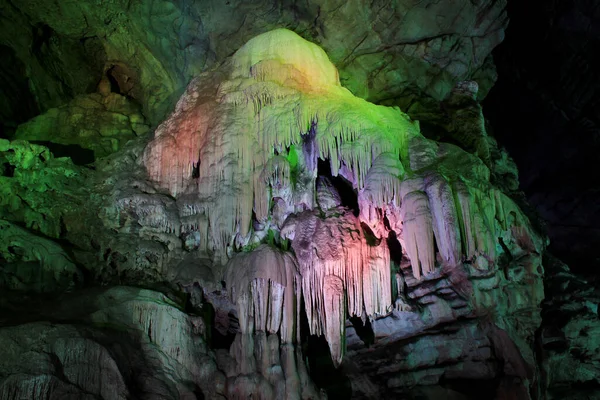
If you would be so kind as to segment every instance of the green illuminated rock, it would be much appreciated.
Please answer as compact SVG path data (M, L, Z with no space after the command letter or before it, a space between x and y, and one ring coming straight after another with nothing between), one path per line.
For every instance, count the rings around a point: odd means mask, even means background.
M457 82L477 76L484 96L495 79L488 61L491 50L502 41L507 20L504 0L466 1L381 2L329 0L312 0L301 4L282 4L275 7L271 1L206 1L190 3L167 0L136 2L121 0L112 2L23 0L2 5L0 43L26 66L24 70L6 71L8 81L30 79L30 98L42 111L64 104L76 95L93 92L103 76L112 80L116 91L138 100L151 123L160 122L192 77L206 68L222 61L254 36L276 28L289 28L324 47L339 70L343 84L358 96L373 101L399 102L407 110L416 97L443 99ZM19 94L14 91L4 95L14 98Z
M45 113L19 126L14 137L21 140L48 142L64 145L77 145L84 149L92 150L94 158L100 158L117 151L129 140L137 136L146 134L150 130L137 106L125 97L115 93L108 93L104 95L96 94L77 97L67 105L49 110ZM93 157L86 161L93 162Z

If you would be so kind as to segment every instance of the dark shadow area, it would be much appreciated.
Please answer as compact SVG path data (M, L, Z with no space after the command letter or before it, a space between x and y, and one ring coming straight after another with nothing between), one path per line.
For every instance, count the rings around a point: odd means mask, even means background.
M368 245L371 246L379 246L382 240L382 238L377 238L376 236L368 225L363 222L361 222L361 227L363 231L363 234Z
M46 141L31 141L31 143L44 146L48 148L56 158L65 157L69 157L75 165L84 165L93 163L95 160L95 156L93 151L74 144L67 145Z
M318 159L318 167L317 165L318 176L322 176L328 178L339 194L342 202L342 206L352 209L355 216L359 215L358 196L356 190L353 188L351 183L344 178L338 175L337 177L332 176L330 164L329 160Z
M309 130L306 134L301 135L302 139L302 149L304 158L306 165L307 170L312 171L317 167L317 153L318 155L316 139L317 130L317 125L316 121L312 121L311 126Z
M109 80L111 93L123 94L121 91L118 80L117 79L114 74L115 74L115 66L112 66L106 73L106 75L108 79Z
M367 348L371 346L371 345L375 343L375 335L371 324L369 319L366 319L365 323L363 323L362 318L353 316L349 318L351 323L355 329L356 333L363 342Z
M470 400L491 399L496 398L496 392L501 378L487 379L449 379L444 376L442 376L439 382L440 386L453 390L464 395Z
M596 247L600 240L600 169L596 167L600 146L600 82L597 72L600 67L600 29L596 2L565 0L508 1L508 13L510 20L505 39L493 52L499 79L483 102L484 113L499 144L505 147L518 166L521 189L526 193L528 200L547 223L550 240L549 250L569 265L574 272L597 276L600 266Z
M18 58L12 48L0 45L0 138L8 138L12 137L16 130L18 125L30 119L35 116L40 112L34 96L29 89L29 79L27 78L25 65Z
M206 339L209 346L213 349L224 349L229 350L235 338L236 334L231 328L224 334L217 329L216 328L217 324L215 320L216 314L212 305L206 301L203 305L203 317L207 326L210 326L210 330L207 330L207 337ZM230 313L228 317L230 321L233 320L237 321L234 316Z
M0 176L9 177L14 177L15 166L7 162L3 163L0 167Z
M387 244L390 254L390 259L392 263L399 266L402 260L402 247L399 241L398 241L396 233L393 231L388 232Z
M307 363L309 375L317 387L326 391L329 400L344 400L352 398L352 390L350 381L343 370L343 365L336 369L331 359L331 355L328 344L323 336L310 335L308 321L304 301L301 301L301 308L300 325L302 352Z

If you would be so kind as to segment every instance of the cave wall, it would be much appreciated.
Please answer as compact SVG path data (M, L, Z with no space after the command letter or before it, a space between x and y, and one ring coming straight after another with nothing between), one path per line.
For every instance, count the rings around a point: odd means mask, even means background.
M545 3L534 7L509 3L512 36L494 53L502 81L480 105L497 77L491 51L502 40L507 22L506 1L346 2L182 2L164 1L104 3L32 0L0 3L3 27L0 31L3 136L12 140L0 140L0 326L0 337L10 354L0 364L0 392L35 396L92 393L98 397L236 398L260 391L268 398L320 398L325 394L359 398L536 398L595 392L599 349L588 340L598 329L597 291L543 251L547 240L518 190L517 167L501 146L506 146L519 164L522 187L549 225L555 253L589 268L597 224L596 174L589 167L597 145L593 48L596 44L593 7L585 2ZM250 39L273 28L288 28L326 50L289 40L289 47L248 44ZM81 351L100 361L79 373ZM542 281L548 264L551 278ZM111 289L87 291L104 284Z
M155 0L139 2L125 0L114 2L25 0L2 2L0 44L12 50L14 57L26 68L18 76L27 82L28 90L21 90L19 96L26 96L41 111L62 105L77 95L94 92L103 77L112 81L115 92L135 98L141 105L146 117L154 124L162 121L192 77L230 55L251 37L278 27L290 28L324 48L340 70L342 81L352 92L371 101L399 102L406 107L444 98L458 81L478 76L484 95L495 81L495 73L488 57L491 51L503 38L506 22L505 1L492 0L475 3L465 0L459 1L396 2L336 1L311 1L300 4L295 2L265 0L257 2L232 1L196 2ZM11 116L11 127L31 117L33 113ZM5 102L14 103L17 99L15 91L7 91ZM15 68L7 64L5 75Z

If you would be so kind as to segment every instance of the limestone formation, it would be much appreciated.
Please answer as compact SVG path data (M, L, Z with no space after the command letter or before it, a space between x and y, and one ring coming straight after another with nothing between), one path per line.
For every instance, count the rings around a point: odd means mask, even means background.
M153 182L184 203L185 217L201 218L205 223L197 225L200 237L207 237L206 250L231 256L226 280L238 309L241 334L289 332L298 319L291 312L279 319L282 299L291 294L304 302L310 333L326 337L335 366L343 361L346 317L359 317L370 320L386 317L393 311L391 265L388 243L391 231L403 248L402 258L413 267L406 281L410 287L437 277L449 278L454 298L471 312L493 307L494 300L481 293L478 282L472 283L470 274L496 277L498 253L517 258L517 253L540 254L544 245L515 204L490 184L490 171L482 160L451 145L439 145L420 136L419 125L397 109L372 105L354 97L340 85L335 69L322 50L289 31L280 29L258 36L247 43L216 72L208 72L192 82L170 118L162 124L144 152L143 161ZM327 161L333 178L341 175L357 196L359 217L340 204L341 200L329 177L319 175L316 158ZM276 251L254 245L262 236L280 245L289 240L298 264L282 260ZM528 273L538 276L539 259L529 258ZM246 248L250 253L233 256L231 248ZM535 309L539 301L539 292L526 303ZM400 300L398 311L414 309ZM435 308L434 319L442 317L444 310ZM293 290L289 278L297 273ZM291 337L286 333L281 338L285 344ZM254 341L248 337L242 343Z
M546 243L513 199L494 184L487 157L423 137L419 123L397 108L375 105L355 96L343 86L336 68L321 48L287 29L277 29L254 37L218 66L194 77L173 111L149 137L131 140L115 153L98 160L91 169L52 157L47 149L22 141L0 142L2 180L11 186L1 200L15 211L1 214L12 237L35 245L17 253L25 263L33 261L54 272L61 266L70 273L84 265L86 280L121 286L74 299L82 303L58 329L39 322L45 311L31 321L17 321L0 331L11 342L26 327L53 340L11 344L11 363L0 364L0 389L19 395L56 395L80 390L102 397L111 397L218 398L325 398L316 386L325 365L347 376L354 397L389 398L413 395L449 393L464 379L495 382L485 394L490 398L509 392L528 393L538 376L533 348L543 293L542 256ZM46 368L36 384L8 372L31 347L38 360L22 364L26 374L38 364ZM56 357L65 371L82 361L66 348L65 342L97 359L101 367L90 366L81 375L59 374ZM16 223L52 238L68 238L69 250L21 232ZM64 185L70 197L50 212L43 207L52 200L53 185ZM108 346L114 330L123 332L125 351ZM16 259L14 243L0 248L4 258ZM121 356L139 348L140 358L127 361ZM58 176L54 182L35 181L43 173ZM122 289L122 285L134 283L153 289ZM312 352L321 337L323 359ZM137 370L143 375L135 386L128 382ZM109 389L96 381L98 375L113 383ZM82 320L83 334L69 324ZM26 285L12 285L19 296ZM11 276L11 269L2 269L0 277ZM70 291L80 283L64 284ZM147 357L150 368L139 367ZM76 216L85 212L87 223ZM158 376L146 375L155 368Z

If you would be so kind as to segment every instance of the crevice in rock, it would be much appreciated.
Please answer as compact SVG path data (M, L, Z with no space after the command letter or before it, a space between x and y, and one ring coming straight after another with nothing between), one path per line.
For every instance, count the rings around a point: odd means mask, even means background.
M123 95L127 94L122 92L117 79L114 75L114 72L115 66L113 66L107 70L106 75L110 84L110 89L111 93L115 93Z
M73 144L66 145L48 141L30 141L30 143L45 146L51 151L56 158L65 157L69 157L75 165L85 165L95 162L95 156L93 150L86 149L79 145Z
M43 46L47 44L52 36L53 35L53 31L51 27L45 24L39 24L33 28L33 35L32 52L39 60L42 55L41 53Z
M204 400L205 398L205 396L200 387L196 384L193 392L196 397L197 400Z
M199 178L199 172L200 164L200 160L198 160L198 162L192 164L192 178L195 179Z
M498 241L504 252L504 253L499 256L501 257L498 257L498 265L502 267L504 274L505 278L509 281L509 275L508 268L513 259L513 257L509 249L502 238L500 237L499 236Z
M311 126L309 130L306 134L302 135L302 149L305 162L307 170L312 171L317 167L317 156L318 152L316 140L315 141L317 130L317 122L313 120L311 123Z
M355 216L359 216L358 194L349 181L339 175L334 177L331 172L330 161L327 159L318 159L318 175L327 178L338 192L342 202L342 206L346 207L352 210Z
M206 331L206 337L205 339L209 347L213 349L225 349L229 350L235 338L235 333L229 330L223 333L217 328L215 308L210 302L203 302L200 312L205 324L208 328ZM229 315L229 319L235 318L230 313Z
M382 238L377 238L370 227L365 223L361 221L361 225L363 232L366 241L369 246L379 246L382 240Z
M6 162L2 164L2 167L0 171L0 175L2 176L11 178L14 177L15 166L14 166L7 162Z
M356 333L363 342L367 348L371 346L371 345L375 343L375 335L370 321L368 318L364 321L359 317L354 316L349 318L350 321L355 329Z
M316 386L326 392L329 400L342 399L348 399L352 397L352 391L349 379L344 372L343 366L336 369L333 363L328 343L323 335L310 335L310 330L306 313L304 300L301 301L300 327L302 350L303 355L306 362L310 378Z
M390 253L390 261L394 264L399 266L401 264L403 255L402 252L402 246L398 240L397 235L395 231L389 231L387 239L386 238L388 248Z

